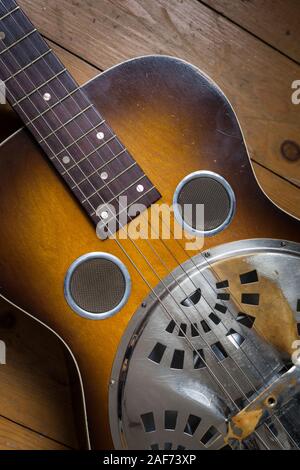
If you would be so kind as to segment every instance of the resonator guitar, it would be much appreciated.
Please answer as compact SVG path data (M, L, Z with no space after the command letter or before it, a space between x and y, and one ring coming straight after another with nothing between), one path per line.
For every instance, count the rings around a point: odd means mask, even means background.
M86 430L92 449L119 449L297 449L300 445L298 340L300 331L300 222L273 204L263 191L255 177L238 119L227 98L214 82L197 68L175 57L148 56L130 60L107 70L80 88L14 0L0 0L0 75L11 110L1 107L1 123L13 122L15 126L0 145L0 275L1 295L55 332L71 351L80 375ZM167 219L164 212L171 207Z

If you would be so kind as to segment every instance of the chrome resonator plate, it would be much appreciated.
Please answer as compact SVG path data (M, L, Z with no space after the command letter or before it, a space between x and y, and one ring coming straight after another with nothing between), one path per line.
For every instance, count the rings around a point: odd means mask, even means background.
M300 246L295 243L260 239L230 243L198 255L179 266L145 300L133 317L122 339L114 363L110 387L110 421L114 444L117 449L219 449L231 443L227 436L229 419L247 406L251 400L292 366L291 359L300 330ZM296 394L285 407L259 425L253 425L253 432L239 442L239 447L264 449L293 448L300 446L300 415L299 398Z

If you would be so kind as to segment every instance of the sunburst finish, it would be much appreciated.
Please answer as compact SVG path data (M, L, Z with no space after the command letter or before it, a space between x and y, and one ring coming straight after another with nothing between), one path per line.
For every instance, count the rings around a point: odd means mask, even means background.
M29 134L24 129L1 146L0 167L0 273L1 293L57 332L70 347L78 363L83 382L91 440L94 448L110 448L112 444L108 420L108 395L109 381L113 360L123 333L131 317L149 292L149 288L143 281L129 259L114 240L101 241L96 237L95 229ZM193 67L176 59L165 57L147 57L124 63L102 74L87 84L84 88L90 99L96 105L162 195L161 202L172 203L173 193L179 181L189 173L199 170L209 170L220 174L229 181L236 194L237 204L236 214L229 228L214 237L205 240L204 250L226 242L250 238L275 238L286 240L300 241L299 223L273 205L262 192L253 174L246 148L237 119L224 95L212 82ZM70 309L64 297L63 286L67 269L76 258L91 251L106 251L120 258L129 270L132 280L132 291L127 305L114 317L100 322L81 318ZM121 244L132 261L145 273L150 285L154 287L167 273L145 241L136 241L155 272L149 266L129 240L122 240ZM152 243L163 257L170 271L175 268L178 261L183 261L188 257L174 240L166 241L174 257L157 240Z

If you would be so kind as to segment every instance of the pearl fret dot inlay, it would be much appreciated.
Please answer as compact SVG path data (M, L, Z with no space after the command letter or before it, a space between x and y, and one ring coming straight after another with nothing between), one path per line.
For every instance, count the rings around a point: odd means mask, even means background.
M43 95L43 99L48 102L48 100L49 102L51 98L51 94L47 92Z
M64 164L69 164L70 162L70 157L68 156L64 156L62 160Z
M97 135L97 139L99 140L103 140L104 138L104 133L102 132L98 132Z

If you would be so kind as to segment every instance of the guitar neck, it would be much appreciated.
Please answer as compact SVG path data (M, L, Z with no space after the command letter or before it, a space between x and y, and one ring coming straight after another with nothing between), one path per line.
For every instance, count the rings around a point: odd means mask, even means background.
M94 223L98 224L103 213L107 212L103 206L110 204L115 210L116 217L122 212L123 225L130 220L129 216L124 220L124 212L137 202L148 207L160 197L159 193L98 111L21 9L14 0L0 0L0 79L4 82L8 100L80 203L83 208ZM126 206L120 211L119 196L126 196ZM101 213L97 209L102 206Z

